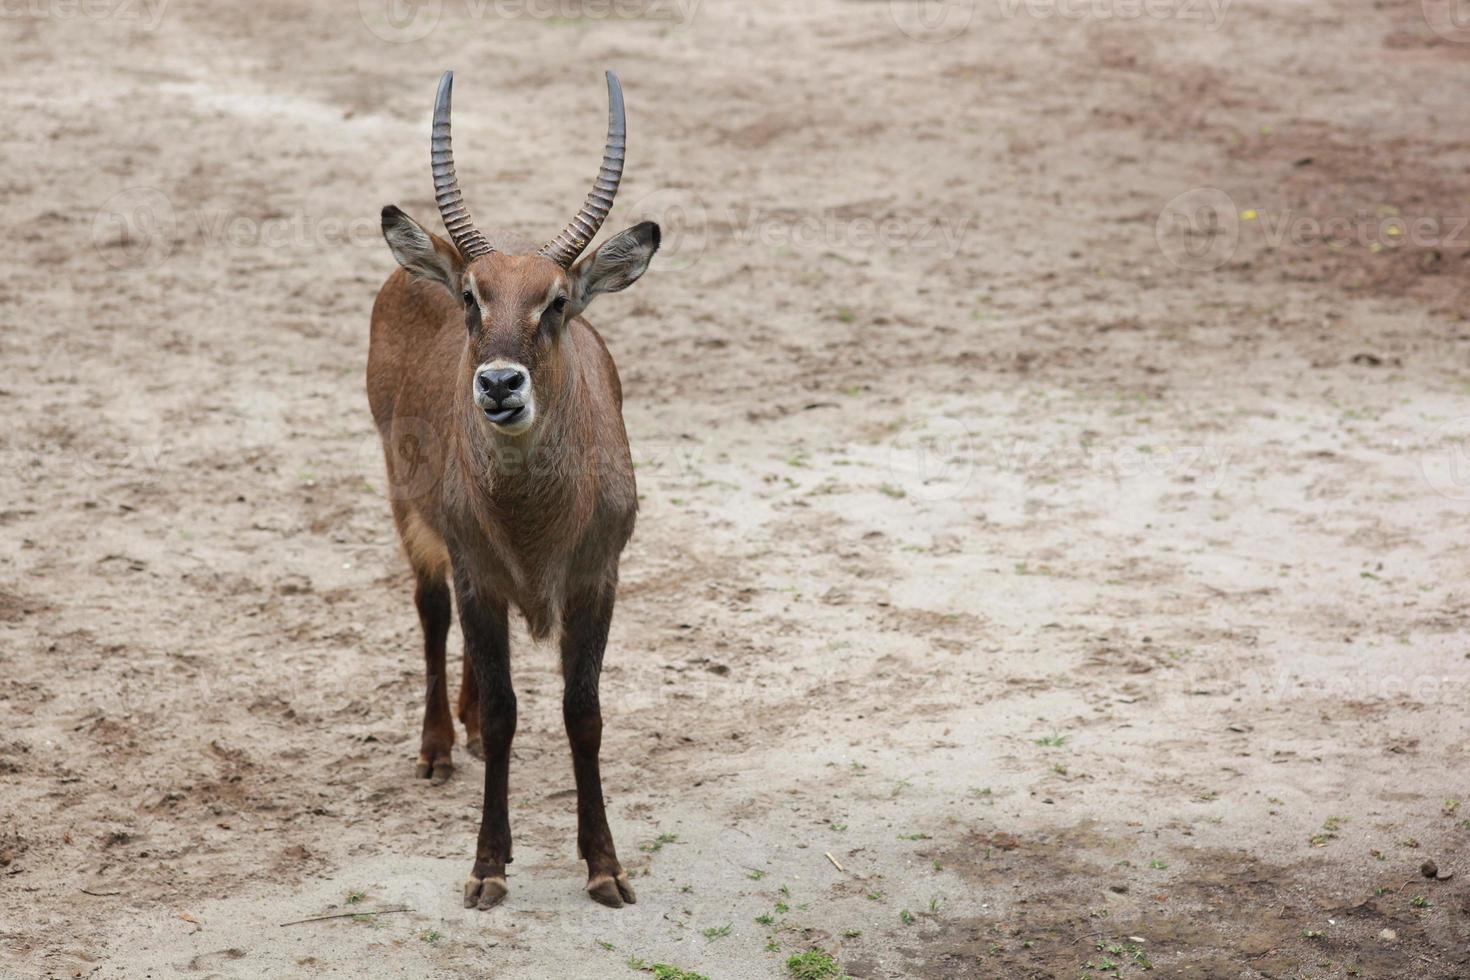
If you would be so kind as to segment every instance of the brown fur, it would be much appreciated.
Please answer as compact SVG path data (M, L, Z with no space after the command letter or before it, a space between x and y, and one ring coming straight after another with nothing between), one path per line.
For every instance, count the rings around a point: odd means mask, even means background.
M447 573L453 581L465 637L466 668L457 711L472 740L480 736L486 760L486 807L465 903L488 907L503 898L511 850L505 784L517 710L510 683L505 609L520 609L536 638L560 629L565 690L563 706L578 788L579 844L588 865L590 895L608 905L634 900L607 826L597 767L602 722L597 690L603 651L615 599L619 556L633 529L637 507L636 485L621 412L622 392L613 360L597 331L579 315L562 322L537 315L550 294L572 290L578 275L539 255L495 251L459 270L461 289L471 289L479 302L466 306L438 279L417 278L401 267L388 277L373 307L367 378L368 399L384 444L390 497L400 539L417 579L429 685L419 774L442 781L452 770L448 750L454 739L443 675ZM528 432L512 436L493 426L473 400L476 368L499 358L525 365L535 394L535 420ZM454 247L433 235L433 250L460 268ZM498 249L522 246L496 235Z
M613 361L598 332L581 316L566 324L566 333L531 366L540 418L531 432L515 439L499 435L471 403L470 388L475 367L510 346L503 338L488 338L477 345L467 342L463 312L442 287L413 279L400 268L386 282L373 309L367 383L370 405L386 448L389 484L400 536L415 570L443 575L445 559L455 550L473 557L474 585L508 601L523 612L534 635L545 638L556 621L560 599L574 592L615 583L617 557L632 531L637 506L636 487L621 411L621 387ZM512 323L526 319L521 310L547 292L549 276L565 274L546 258L495 253L476 260L467 270L481 287L495 282L492 314ZM428 460L393 451L395 435L429 441ZM433 475L403 471L407 457L413 465L434 467Z

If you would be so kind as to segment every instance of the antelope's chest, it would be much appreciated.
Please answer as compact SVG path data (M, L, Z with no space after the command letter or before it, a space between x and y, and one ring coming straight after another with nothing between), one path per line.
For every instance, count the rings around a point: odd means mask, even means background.
M586 537L587 529L571 507L553 505L537 510L517 509L497 500L497 507L489 514L462 514L455 534L457 550L467 559L461 565L474 577L476 590L514 606L524 615L532 634L539 638L547 635L558 621L578 558L579 543Z

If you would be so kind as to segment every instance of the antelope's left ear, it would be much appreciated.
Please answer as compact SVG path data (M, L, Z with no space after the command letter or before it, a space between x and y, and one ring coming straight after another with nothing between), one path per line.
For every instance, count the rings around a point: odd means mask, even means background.
M645 222L617 234L575 265L570 273L572 295L569 304L568 318L580 315L594 296L600 293L620 291L630 286L643 275L660 245L661 237L659 225L653 222Z

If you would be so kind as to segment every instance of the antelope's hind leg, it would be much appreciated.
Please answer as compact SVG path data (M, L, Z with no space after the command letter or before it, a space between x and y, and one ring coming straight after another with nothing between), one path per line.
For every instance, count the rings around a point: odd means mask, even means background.
M411 510L396 513L401 538L416 578L415 601L423 634L426 684L426 701L416 775L442 785L453 773L452 749L455 738L454 725L449 706L446 661L446 643L452 616L450 590L447 583L448 555L443 542Z
M465 728L466 746L469 753L476 758L483 760L485 756L480 731L480 714L478 688L468 650L465 649L462 659L462 672L457 709L457 716Z

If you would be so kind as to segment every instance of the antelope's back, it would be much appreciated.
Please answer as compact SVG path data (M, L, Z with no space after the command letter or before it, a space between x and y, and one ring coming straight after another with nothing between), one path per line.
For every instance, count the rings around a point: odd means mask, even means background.
M463 346L463 313L458 305L440 285L415 279L400 267L390 275L379 292L372 311L366 385L371 411L381 432L393 417L411 417L433 422L446 405L446 390L452 391Z

